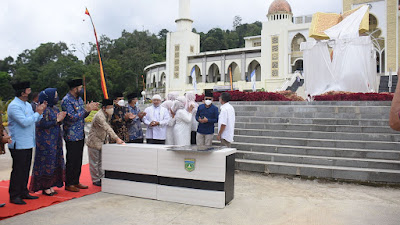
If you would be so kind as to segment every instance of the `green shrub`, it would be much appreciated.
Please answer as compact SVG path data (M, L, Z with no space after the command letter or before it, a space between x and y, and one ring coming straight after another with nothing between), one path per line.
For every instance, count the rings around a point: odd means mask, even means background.
M85 122L87 123L91 123L93 119L94 115L99 111L91 111L91 112L88 117L85 118Z

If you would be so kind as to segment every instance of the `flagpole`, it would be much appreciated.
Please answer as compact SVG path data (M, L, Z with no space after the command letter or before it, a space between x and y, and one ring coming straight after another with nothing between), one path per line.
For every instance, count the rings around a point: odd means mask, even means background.
M85 75L83 75L83 81L84 95L84 102L86 103L87 102L86 95L86 86Z
M107 99L109 98L107 89L106 84L105 76L104 75L103 66L101 58L100 50L99 45L97 34L94 23L93 22L92 18L86 7L85 15L86 13L89 17L91 21L93 28L96 41L96 45L99 59L100 70L101 80L101 85L103 93L105 99Z
M232 74L232 67L229 67L230 81L231 91L233 91L233 87Z

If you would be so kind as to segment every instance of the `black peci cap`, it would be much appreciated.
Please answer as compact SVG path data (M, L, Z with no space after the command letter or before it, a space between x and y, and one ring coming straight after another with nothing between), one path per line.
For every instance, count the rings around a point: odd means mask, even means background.
M213 91L211 90L205 90L205 97L213 97Z
M67 83L70 89L71 88L77 87L83 85L83 80L81 79L74 79L67 82Z
M17 91L18 90L26 90L24 89L30 88L30 82L18 82L13 84L12 85L13 89Z
M133 98L138 98L139 94L138 96L138 93L131 93L127 95L127 99L130 100L135 99Z
M113 100L109 99L103 99L102 104L103 107L105 107L109 105L113 105Z

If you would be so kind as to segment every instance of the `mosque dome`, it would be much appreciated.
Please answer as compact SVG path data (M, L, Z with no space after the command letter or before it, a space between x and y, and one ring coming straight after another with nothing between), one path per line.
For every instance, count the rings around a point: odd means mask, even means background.
M271 4L268 11L268 14L285 13L292 13L292 10L290 4L285 0L274 0Z

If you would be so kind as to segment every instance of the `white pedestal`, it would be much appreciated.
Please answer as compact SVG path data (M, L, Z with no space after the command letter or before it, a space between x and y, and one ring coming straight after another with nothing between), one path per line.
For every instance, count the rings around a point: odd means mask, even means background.
M105 171L105 177L102 182L102 191L104 192L138 197L196 205L220 208L224 208L234 197L234 154L237 149L227 148L216 151L209 152L187 151L176 151L166 150L171 146L160 145L138 144L129 144L125 145L104 145L102 149L102 156L103 168ZM185 167L185 163L191 164Z

